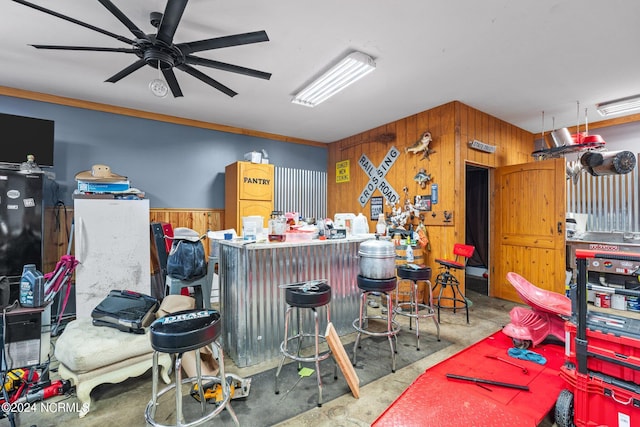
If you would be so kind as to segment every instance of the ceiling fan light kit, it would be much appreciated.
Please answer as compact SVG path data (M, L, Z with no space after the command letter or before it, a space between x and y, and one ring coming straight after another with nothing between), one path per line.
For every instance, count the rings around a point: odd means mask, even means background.
M37 44L31 45L38 49L126 53L136 55L139 59L105 81L115 83L146 65L159 70L165 79L155 79L148 84L154 95L162 97L170 90L174 97L184 96L174 72L176 68L196 78L231 97L238 93L193 67L196 65L268 80L272 77L270 73L199 57L193 55L193 53L222 48L270 41L265 31L259 31L175 44L173 38L189 0L167 0L164 12L150 12L150 22L157 30L156 34L146 34L109 0L97 0L133 34L134 39L128 38L23 0L12 1L111 37L128 45L128 48L46 45Z
M619 114L632 112L640 109L640 95L635 95L633 96L627 97L611 101L600 103L596 105L598 113L604 117Z
M355 51L349 54L328 70L293 96L292 103L310 107L314 107L331 97L371 72L375 69L376 65L373 59L369 56L361 52Z
M153 79L149 84L149 88L152 93L156 96L161 98L165 98L167 96L169 89L164 80L160 79Z

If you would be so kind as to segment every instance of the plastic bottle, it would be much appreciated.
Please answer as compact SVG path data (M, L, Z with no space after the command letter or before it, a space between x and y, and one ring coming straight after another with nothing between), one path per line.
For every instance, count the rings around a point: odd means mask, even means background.
M387 235L386 234L386 221L384 215L384 213L380 213L378 217L378 221L376 225L376 233L381 236Z
M359 235L368 234L369 232L368 222L365 216L361 213L359 213L356 217L354 221L353 232L354 235Z
M42 273L37 270L35 264L28 264L23 266L23 270L20 283L20 290L19 301L21 306L26 307L41 307L44 303L44 282Z
M414 261L414 255L411 243L411 239L412 238L408 237L407 238L406 247L407 245L406 252L406 259L407 263L413 263Z

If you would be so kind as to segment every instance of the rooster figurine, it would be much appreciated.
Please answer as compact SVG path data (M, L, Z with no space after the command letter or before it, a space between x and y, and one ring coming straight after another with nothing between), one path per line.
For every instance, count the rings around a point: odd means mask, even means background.
M423 154L422 159L426 159L430 160L429 155L435 153L435 150L430 149L429 145L432 140L431 133L427 131L422 135L421 139L409 147L405 148L405 152L410 152L415 154L422 152Z

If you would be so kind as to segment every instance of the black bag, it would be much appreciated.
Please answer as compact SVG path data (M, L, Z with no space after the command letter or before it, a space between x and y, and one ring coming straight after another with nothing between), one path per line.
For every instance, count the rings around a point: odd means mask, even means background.
M167 275L180 280L195 280L206 275L207 269L205 258L204 246L200 240L195 241L183 239L174 239L170 252L167 259Z
M92 323L96 326L105 326L117 328L122 331L141 334L145 332L144 328L150 325L155 319L155 313L159 307L159 303L157 299L150 296L135 292L126 290L112 290L108 295L92 312Z

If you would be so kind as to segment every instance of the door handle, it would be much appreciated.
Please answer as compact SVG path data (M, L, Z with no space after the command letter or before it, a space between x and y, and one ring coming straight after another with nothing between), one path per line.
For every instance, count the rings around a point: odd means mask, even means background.
M562 222L559 221L557 224L557 228L558 234L562 234L563 230L562 232Z

